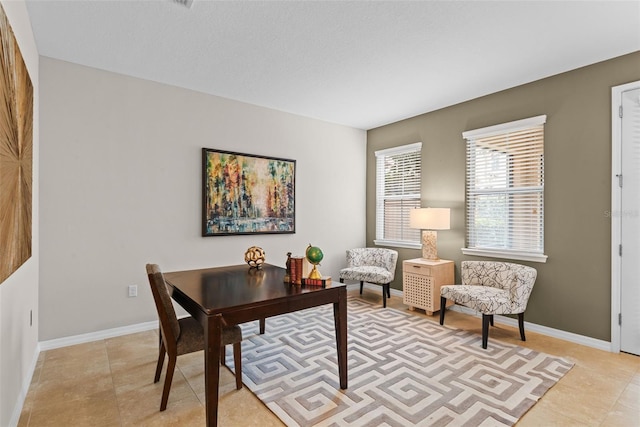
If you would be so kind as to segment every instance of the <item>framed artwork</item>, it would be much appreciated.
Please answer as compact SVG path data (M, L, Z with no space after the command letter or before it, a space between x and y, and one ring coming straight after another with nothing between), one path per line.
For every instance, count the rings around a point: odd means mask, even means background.
M295 233L295 176L296 160L285 159L203 148L202 152L203 168L203 193L202 236L210 236L279 233Z
M3 9L0 5L0 223L0 284L32 256L32 193L33 117L33 87L18 45Z

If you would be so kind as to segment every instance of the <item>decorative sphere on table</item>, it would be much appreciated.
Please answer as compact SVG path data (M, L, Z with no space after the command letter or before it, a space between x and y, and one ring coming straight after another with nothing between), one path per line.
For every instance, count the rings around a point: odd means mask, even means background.
M255 246L251 246L253 247L248 248L245 254L244 258L245 260L251 268L260 268L265 261L265 252L262 248Z
M319 247L313 246L310 243L305 252L306 259L313 265L313 268L309 275L309 279L319 279L322 277L317 269L317 265L319 265L322 260L324 256L322 251Z

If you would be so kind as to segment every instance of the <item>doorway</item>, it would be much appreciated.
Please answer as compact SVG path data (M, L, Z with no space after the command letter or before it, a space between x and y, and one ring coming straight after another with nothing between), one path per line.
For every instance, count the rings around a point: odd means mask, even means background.
M610 212L612 224L612 352L620 351L640 355L640 261L640 186L640 81L612 88L612 208Z

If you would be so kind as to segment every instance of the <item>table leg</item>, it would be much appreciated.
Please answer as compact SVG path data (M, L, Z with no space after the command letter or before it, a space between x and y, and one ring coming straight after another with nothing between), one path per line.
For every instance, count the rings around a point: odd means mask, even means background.
M205 344L204 358L205 356L205 389L206 425L209 427L217 427L218 397L220 364L222 316L218 314L213 316L207 316L206 323L204 330Z
M347 307L346 288L344 287L340 289L340 290L338 303L334 303L334 317L336 337L336 343L338 363L340 386L341 389L347 389L348 378L347 375Z

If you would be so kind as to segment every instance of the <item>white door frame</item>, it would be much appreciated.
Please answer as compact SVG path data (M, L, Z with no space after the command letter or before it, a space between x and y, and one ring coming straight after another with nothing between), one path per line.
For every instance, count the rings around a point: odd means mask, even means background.
M640 88L640 80L611 88L612 90L612 163L611 192L612 196L611 209L608 213L611 219L611 351L619 354L621 342L621 326L619 322L619 314L621 310L621 259L619 253L619 246L621 242L621 205L622 201L621 190L617 176L621 171L622 132L619 111L622 101L622 95L624 91Z

